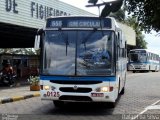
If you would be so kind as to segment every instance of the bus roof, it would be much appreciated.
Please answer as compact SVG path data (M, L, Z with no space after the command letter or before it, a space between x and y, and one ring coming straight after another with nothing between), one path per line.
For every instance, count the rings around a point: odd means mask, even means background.
M68 16L50 16L45 19L56 18L66 18L64 17L68 18L79 17L90 17L101 18L99 16L93 15L72 15ZM107 18L114 19L115 21L115 18L111 17L104 17Z

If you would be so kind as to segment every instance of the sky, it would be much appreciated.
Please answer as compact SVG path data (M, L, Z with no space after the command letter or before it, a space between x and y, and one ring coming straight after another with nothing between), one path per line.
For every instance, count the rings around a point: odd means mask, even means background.
M145 41L149 44L147 44L147 48L151 51L156 53L160 55L160 34L159 37L155 35L159 34L154 31L153 31L149 34L142 33L145 35L145 39L144 37ZM98 8L96 7L86 7L86 5L89 5L88 0L58 0L74 6L87 11L93 13L97 15L99 15ZM102 3L102 0L100 0L98 0L98 3ZM100 7L100 11L104 8L102 7L104 6ZM107 2L105 1L110 1L108 0L103 0L103 1Z

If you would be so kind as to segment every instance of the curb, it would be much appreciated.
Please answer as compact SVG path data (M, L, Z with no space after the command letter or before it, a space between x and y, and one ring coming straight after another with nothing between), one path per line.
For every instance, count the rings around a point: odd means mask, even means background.
M18 101L23 100L34 97L36 97L40 96L40 93L33 93L35 94L30 94L22 96L16 96L9 98L2 99L0 100L0 104L5 104L6 103Z

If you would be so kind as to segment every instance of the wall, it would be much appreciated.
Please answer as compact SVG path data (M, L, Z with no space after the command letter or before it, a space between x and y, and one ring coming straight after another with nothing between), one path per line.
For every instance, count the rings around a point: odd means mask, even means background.
M5 23L10 24L27 27L32 28L42 28L45 22L46 17L53 15L53 16L66 15L95 15L84 10L80 9L68 4L62 2L57 0L0 0L0 23ZM132 28L120 23L119 24L119 25L123 30L125 34L127 40L127 44L135 46L136 45L135 34L134 30ZM11 30L13 29L11 28L10 28Z
M3 23L14 24L27 27L35 28L39 28L43 27L45 20L46 17L53 15L53 16L66 15L93 15L93 14L83 10L70 5L64 3L57 0L1 0L0 3L0 24L1 22Z
M120 23L118 23L119 27L123 30L126 40L127 40L127 44L130 45L135 46L136 44L136 34L132 27L130 27L124 24Z

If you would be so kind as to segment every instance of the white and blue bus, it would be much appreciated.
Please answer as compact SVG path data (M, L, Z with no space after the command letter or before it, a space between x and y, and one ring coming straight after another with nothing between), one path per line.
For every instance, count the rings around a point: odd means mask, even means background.
M146 49L133 49L129 51L129 55L128 68L129 71L133 71L134 74L137 71L149 71L147 72L151 71L156 72L154 71L159 71L160 67L160 59L159 55Z
M101 18L94 16L61 16L57 17L49 17L46 21L46 26L38 31L38 35L40 35L41 43L40 41L41 51L41 58L40 81L40 87L41 85L40 95L42 100L52 100L57 108L61 106L66 102L99 102L110 103L114 107L117 99L120 93L123 94L125 87L127 64L126 39L125 41L122 31L118 26L115 19L109 17L107 18ZM37 47L37 42L35 44ZM38 38L36 41L39 41Z

